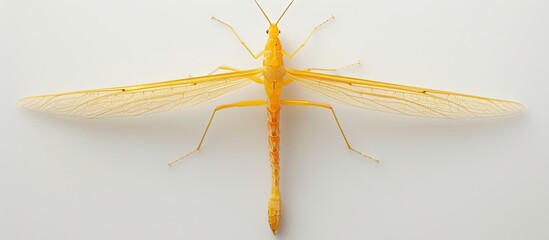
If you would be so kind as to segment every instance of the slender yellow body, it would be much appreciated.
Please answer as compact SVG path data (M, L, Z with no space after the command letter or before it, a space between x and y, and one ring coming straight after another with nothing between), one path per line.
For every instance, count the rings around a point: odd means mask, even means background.
M267 99L266 109L268 116L267 124L268 128L269 153L272 170L272 187L268 207L268 218L270 227L275 235L280 223L281 213L281 202L279 186L279 151L280 133L279 126L280 104L280 97L284 80L286 75L283 60L283 54L281 44L278 36L279 30L275 23L269 27L268 34L269 36L263 53L264 57L263 66L264 83Z

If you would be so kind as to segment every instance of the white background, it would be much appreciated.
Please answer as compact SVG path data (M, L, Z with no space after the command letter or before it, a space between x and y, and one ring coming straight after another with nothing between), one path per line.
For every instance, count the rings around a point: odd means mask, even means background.
M286 65L294 68L342 66L360 60L363 65L337 73L352 76L520 101L527 107L527 112L514 116L483 119L451 120L406 117L346 106L291 85L283 93L288 98L332 102L353 146L382 160L379 166L347 150L330 113L323 109L291 108L282 110L281 177L284 216L278 239L549 239L549 143L549 112L547 92L549 77L549 1L537 0L421 0L315 1L297 0L280 24L284 48L293 52L313 27L333 14L337 19L318 30L307 46ZM266 215L271 180L266 137L266 114L262 108L234 109L219 113L200 152L171 168L165 164L195 148L213 108L219 104L264 97L261 86L255 85L208 103L171 112L132 118L91 120L34 113L16 107L17 99L29 95L151 82L205 74L221 64L246 69L261 66L261 60L253 60L227 28L209 19L214 15L232 24L254 51L259 52L266 38L266 21L252 1L196 1L164 0L154 1L0 0L1 150L0 167L0 239L272 239ZM262 4L272 20L277 18L288 1L263 0Z

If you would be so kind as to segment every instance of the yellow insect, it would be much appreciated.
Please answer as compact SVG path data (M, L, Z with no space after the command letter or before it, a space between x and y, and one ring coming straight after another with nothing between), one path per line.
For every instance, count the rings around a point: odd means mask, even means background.
M264 85L266 95L266 99L243 101L219 106L215 108L196 150L170 163L170 165L199 150L217 110L236 107L266 106L268 117L268 131L269 153L272 170L272 189L268 207L268 222L274 235L278 231L281 217L281 200L279 186L279 117L281 106L308 106L324 108L330 110L349 149L376 162L377 160L352 148L347 139L331 105L301 100L288 100L280 98L283 87L294 82L303 87L343 102L365 108L408 115L445 118L483 117L516 113L525 109L522 105L515 102L429 89L312 72L312 70L334 71L337 69L326 69L312 68L301 70L285 68L283 57L291 58L303 48L313 33L323 24L333 19L333 16L314 28L300 47L291 54L284 50L278 36L280 32L278 24L293 2L288 5L276 22L272 23L257 1L254 0L269 23L267 32L268 38L264 49L256 55L251 51L230 25L214 17L213 19L225 25L231 30L246 49L256 59L263 56L263 66L255 69L241 70L221 65L209 75L147 84L26 97L20 101L19 105L31 110L36 111L93 118L132 116L171 110L175 108L202 103L224 94L241 88L253 82ZM221 69L233 72L220 74L212 74Z

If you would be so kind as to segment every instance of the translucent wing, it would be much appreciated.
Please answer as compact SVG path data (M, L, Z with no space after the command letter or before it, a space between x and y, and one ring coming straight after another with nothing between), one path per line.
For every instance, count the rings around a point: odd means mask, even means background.
M28 97L21 99L18 104L30 110L56 114L80 116L90 118L97 118L139 115L149 113L167 111L179 107L188 106L204 102L234 90L242 88L252 82L251 78L261 75L261 69L253 69L244 71L174 80L147 84L72 92Z
M517 113L525 108L520 104L515 102L488 98L443 91L387 83L348 77L316 73L305 71L291 69L287 69L289 78L304 87L340 101L357 106L375 110L418 116L449 118L482 117Z

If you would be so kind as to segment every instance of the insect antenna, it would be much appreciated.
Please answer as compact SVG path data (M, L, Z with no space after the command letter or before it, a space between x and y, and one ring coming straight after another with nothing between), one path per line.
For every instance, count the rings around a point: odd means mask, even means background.
M275 24L277 25L287 11L294 1L295 0L292 0L281 15Z
M257 1L258 0L254 0L254 1L260 9L263 14L269 23L271 26L272 24L270 20L266 14Z

